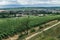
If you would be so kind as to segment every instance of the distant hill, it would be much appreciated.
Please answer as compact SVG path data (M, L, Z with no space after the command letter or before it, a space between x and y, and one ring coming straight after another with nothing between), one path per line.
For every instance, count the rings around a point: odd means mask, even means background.
M21 7L24 5L14 5L10 6L12 5L8 5L6 6L4 7L6 8L0 8L0 10L20 10L27 9L25 10L36 9L56 9L60 10L60 7ZM12 6L13 6L13 7L12 8Z

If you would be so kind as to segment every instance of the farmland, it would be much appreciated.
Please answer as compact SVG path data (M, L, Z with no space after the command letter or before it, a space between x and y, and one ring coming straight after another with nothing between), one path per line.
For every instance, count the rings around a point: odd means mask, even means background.
M60 40L60 24L58 24L58 25L42 33L37 35L29 40Z
M22 34L22 32L23 32L27 33L28 35L28 31L30 29L38 26L48 22L54 20L56 20L60 18L60 15L56 15L52 16L53 15L49 16L45 16L41 17L37 16L29 16L27 17L28 16L24 17L11 18L0 18L0 40L2 40L4 38L9 38L7 37L12 36L19 33ZM27 31L27 32L26 32L26 31Z
M0 40L60 40L60 1L58 0L0 0Z

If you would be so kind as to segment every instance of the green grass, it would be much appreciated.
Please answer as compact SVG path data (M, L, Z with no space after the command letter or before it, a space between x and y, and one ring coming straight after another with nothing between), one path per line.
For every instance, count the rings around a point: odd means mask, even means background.
M35 27L42 24L47 22L53 20L60 18L60 15L55 15L57 16L45 16L41 17L35 16L31 16L28 18L29 17L24 17L12 18L0 18L0 40L3 38L7 38L8 36L12 36L17 33L20 32L20 33L24 31L33 27ZM28 25L28 27L25 26Z
M56 26L40 34L39 34L36 36L30 39L31 40L60 40L60 24Z

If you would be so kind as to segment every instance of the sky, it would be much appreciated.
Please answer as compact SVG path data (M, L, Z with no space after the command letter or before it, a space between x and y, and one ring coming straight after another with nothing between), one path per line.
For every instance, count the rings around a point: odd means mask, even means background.
M17 5L23 6L27 6L28 8L28 6L32 7L35 6L46 7L55 6L59 6L60 8L60 0L0 0L0 7L6 6L4 7L8 6L6 7L11 6L13 7L13 5L16 6L14 5L19 6Z

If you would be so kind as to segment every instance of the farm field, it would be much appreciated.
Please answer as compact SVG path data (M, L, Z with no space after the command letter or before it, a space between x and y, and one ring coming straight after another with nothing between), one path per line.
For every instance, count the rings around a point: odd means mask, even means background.
M0 40L2 40L4 38L8 38L9 36L13 36L13 35L27 31L32 28L40 25L48 22L54 20L60 19L60 15L55 15L53 16L42 16L44 17L34 16L24 17L12 18L0 18Z
M36 36L30 39L31 40L60 40L60 24L58 24L58 25L48 30L43 32L44 33L39 34Z

